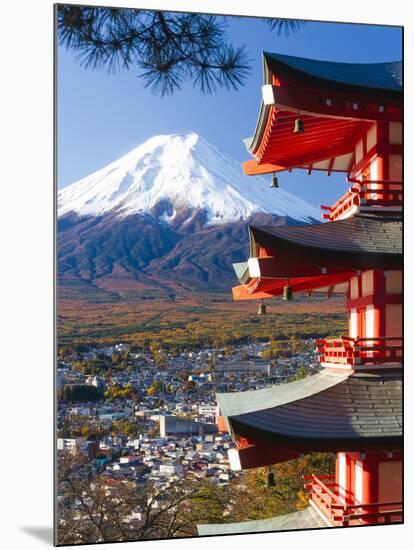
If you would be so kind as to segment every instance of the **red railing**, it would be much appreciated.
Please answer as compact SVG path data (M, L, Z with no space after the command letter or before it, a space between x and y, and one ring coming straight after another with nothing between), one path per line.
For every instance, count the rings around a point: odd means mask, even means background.
M308 491L308 497L316 506L331 526L339 526L360 525L366 523L387 523L400 522L402 519L402 501L397 501L369 503L345 504L339 495L339 488L335 480L335 476L303 476L305 489Z
M366 365L370 364L375 365L389 363L401 363L403 354L403 337L378 337L360 338L340 337L314 340L317 346L316 351L319 354L321 363L329 363L339 365L347 365L351 366Z
M349 181L355 185L332 206L321 205L321 209L328 211L326 214L323 214L323 218L332 221L341 217L352 209L356 211L371 211L377 207L392 207L393 210L402 208L403 198L402 183L395 181L381 182L383 181L366 180L362 182L350 179Z

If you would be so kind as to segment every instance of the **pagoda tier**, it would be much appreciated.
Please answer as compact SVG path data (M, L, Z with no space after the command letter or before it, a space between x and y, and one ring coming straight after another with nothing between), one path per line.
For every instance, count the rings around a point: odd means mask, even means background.
M339 374L325 371L302 380L261 390L237 393L217 394L219 408L230 433L239 446L229 452L232 469L243 469L275 464L311 452L336 452L344 451L361 452L386 450L401 451L402 439L401 397L402 385L401 374Z
M354 146L364 134L373 127L373 123L393 123L387 148L370 134L369 145L373 156L383 152L401 154L401 142L396 144L402 118L401 91L402 70L401 63L353 64L320 61L264 52L263 58L265 83L262 89L263 99L254 136L245 140L246 147L255 159L244 163L244 171L248 176L295 168L344 172L349 173L359 159ZM305 129L303 133L293 131L299 113Z
M305 476L304 481L309 497L310 508L300 514L291 514L263 522L223 525L199 526L199 534L222 534L230 532L264 531L268 529L283 530L285 524L297 529L316 527L314 511L327 527L402 522L402 381L401 370L394 373L385 371L379 374L359 373L350 370L340 373L325 369L321 373L293 382L261 390L221 394L217 394L219 409L218 425L221 431L229 431L237 446L229 451L229 458L232 469L236 470L260 467L295 459L312 452L336 452L336 473L326 476Z
M323 217L330 220L341 219L357 212L376 213L381 207L381 216L402 213L402 68L401 63L353 64L320 61L264 52L264 69L265 83L262 89L263 99L254 135L245 140L246 147L254 158L245 162L243 168L246 175L255 175L299 168L306 169L310 175L313 170L324 170L328 176L333 172L345 172L352 185L347 193L332 206L320 205L325 211Z
M282 295L284 286L289 284L293 293L315 291L333 293L347 293L349 289L349 281L360 272L368 270L385 270L391 272L401 270L402 260L402 220L359 215L347 219L325 224L311 224L303 226L285 227L264 227L250 226L250 258L247 262L235 264L235 270L241 285L233 288L233 296L235 300L268 298Z

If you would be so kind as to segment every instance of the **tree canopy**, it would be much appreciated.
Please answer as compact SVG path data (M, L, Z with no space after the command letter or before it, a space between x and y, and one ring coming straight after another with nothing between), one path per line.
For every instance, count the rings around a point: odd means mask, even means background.
M58 35L60 44L76 52L83 67L95 69L105 67L111 72L136 66L139 70L145 86L162 96L171 94L180 89L185 82L191 82L203 93L211 93L222 87L237 90L243 83L250 70L249 58L244 46L236 47L228 41L226 30L228 17L203 14L149 11L137 9L63 5L59 5L57 15ZM263 19L265 23L278 34L295 32L303 25L304 21L280 19Z

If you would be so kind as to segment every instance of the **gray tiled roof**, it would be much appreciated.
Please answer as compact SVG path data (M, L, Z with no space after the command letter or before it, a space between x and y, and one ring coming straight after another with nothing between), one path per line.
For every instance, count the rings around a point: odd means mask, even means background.
M275 63L282 63L294 69L315 77L330 81L356 86L382 90L402 92L402 62L398 61L377 63L345 63L317 60L274 53L264 52L264 57L267 64L271 67Z
M312 508L308 506L305 510L261 520L255 520L236 523L210 524L198 525L197 528L199 536L234 534L276 531L319 528L329 527Z
M320 224L310 224L302 226L281 227L265 226L250 226L251 235L256 242L260 243L265 238L274 237L279 240L283 240L301 246L315 248L322 250L334 250L340 252L371 254L402 255L402 220L380 218L373 216L356 215L347 219Z
M237 426L236 432L240 432L240 427L257 430L263 435L272 436L276 435L311 440L342 440L399 438L402 434L402 386L401 375L392 375L354 374L323 390L301 399L294 399L281 405L268 408L262 406L255 411L233 415L228 418L230 424ZM289 383L275 388L274 390L290 392ZM240 401L245 400L240 392Z
M258 390L251 390L243 392L221 393L216 393L216 398L222 415L227 417L249 413L282 405L314 395L347 379L349 374L334 373L324 369L321 372L296 381Z

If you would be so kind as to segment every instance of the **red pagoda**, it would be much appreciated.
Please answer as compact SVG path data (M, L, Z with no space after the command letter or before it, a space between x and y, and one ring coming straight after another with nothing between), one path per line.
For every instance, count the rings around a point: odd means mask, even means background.
M402 104L401 63L352 64L320 61L265 52L263 98L254 136L244 142L253 158L243 164L245 174L251 176L301 168L310 174L314 171L343 172L350 184L349 191L331 207L322 206L327 223L282 227L250 226L250 257L247 262L234 265L240 284L232 290L235 300L276 298L289 299L297 293L321 293L328 298L335 293L345 294L348 317L348 335L316 342L322 368L319 373L297 381L260 390L216 395L220 410L219 427L228 430L238 447L228 452L233 470L273 465L315 451L336 453L336 471L325 477L311 476L304 481L309 493L309 508L301 512L268 520L229 525L199 526L199 534L213 534L316 527L392 523L402 521L402 272Z

